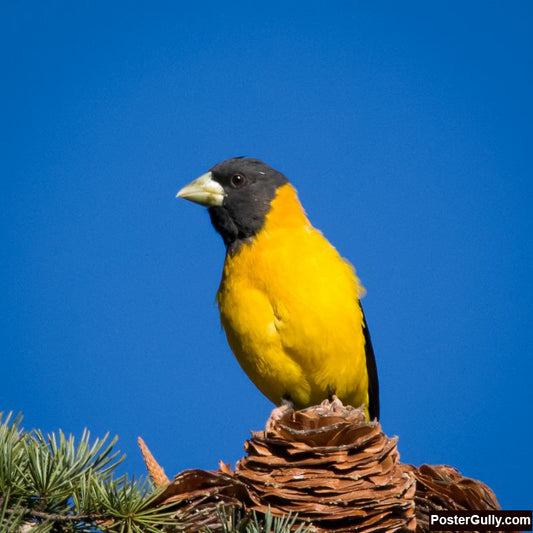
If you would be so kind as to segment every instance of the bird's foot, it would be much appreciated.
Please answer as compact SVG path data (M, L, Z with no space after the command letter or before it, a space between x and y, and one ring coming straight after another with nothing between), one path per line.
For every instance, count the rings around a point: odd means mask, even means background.
M330 414L339 414L345 411L345 407L341 400L333 393L329 398L323 401L320 405L322 412Z
M265 436L270 432L272 432L276 424L287 414L294 410L294 406L292 402L287 399L282 399L282 405L273 409L265 425L265 431L264 429Z
M341 400L334 394L333 394L331 398L331 408L333 412L340 410L344 410L346 408L345 407Z

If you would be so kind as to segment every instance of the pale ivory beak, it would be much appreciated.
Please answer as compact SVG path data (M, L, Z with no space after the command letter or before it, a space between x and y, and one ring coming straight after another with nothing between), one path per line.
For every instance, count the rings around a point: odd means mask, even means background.
M181 189L177 194L176 197L185 199L207 207L222 206L224 198L226 194L222 186L218 182L214 181L211 172L207 172Z

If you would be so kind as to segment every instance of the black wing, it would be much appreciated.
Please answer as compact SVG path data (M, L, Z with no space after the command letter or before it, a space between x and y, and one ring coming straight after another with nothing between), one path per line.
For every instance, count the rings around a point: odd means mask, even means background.
M380 414L379 395L379 386L377 369L375 357L365 316L361 303L359 302L363 316L363 330L365 342L365 346L366 362L368 378L368 391L369 403L368 407L370 419L379 419Z

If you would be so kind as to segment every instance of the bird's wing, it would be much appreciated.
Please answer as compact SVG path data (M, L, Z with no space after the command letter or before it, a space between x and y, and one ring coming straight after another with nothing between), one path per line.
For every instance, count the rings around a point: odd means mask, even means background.
M371 341L370 335L365 316L361 303L360 303L362 314L363 312L363 330L365 342L365 346L366 362L368 378L368 389L369 405L368 405L370 420L379 419L380 414L379 393L379 386L377 368L373 347Z

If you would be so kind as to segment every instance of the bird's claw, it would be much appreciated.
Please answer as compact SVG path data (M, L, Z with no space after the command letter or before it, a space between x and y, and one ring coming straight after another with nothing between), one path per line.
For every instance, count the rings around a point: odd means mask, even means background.
M273 409L265 425L265 431L264 429L265 436L274 430L274 428L281 419L285 417L286 414L290 413L295 409L293 404L290 400L282 399L282 405Z
M322 412L330 414L339 414L345 411L345 407L341 400L334 394L332 394L329 399L325 399L320 405Z

